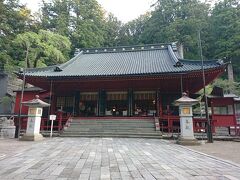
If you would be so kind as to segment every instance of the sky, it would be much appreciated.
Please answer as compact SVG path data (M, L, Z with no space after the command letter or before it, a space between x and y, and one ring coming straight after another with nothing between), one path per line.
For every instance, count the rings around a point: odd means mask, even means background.
M108 12L110 12L114 14L119 20L125 23L129 21L133 20L137 18L141 15L148 11L150 11L150 6L156 2L158 0L97 0L102 7ZM28 8L35 12L37 11L40 4L42 0L20 0L21 3L26 4Z

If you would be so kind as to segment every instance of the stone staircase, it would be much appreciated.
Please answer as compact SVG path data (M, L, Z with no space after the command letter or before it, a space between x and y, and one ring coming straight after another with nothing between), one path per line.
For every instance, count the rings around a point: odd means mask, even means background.
M229 136L230 134L229 133L229 129L226 127L216 127L215 130L216 131L215 134L219 136Z
M84 119L74 118L70 124L71 125L60 134L61 137L120 137L153 138L161 138L161 132L155 130L155 126L154 119L152 118L146 118L142 119L138 118L134 119L133 118L125 119L120 119L122 118L117 119L115 118L111 119L107 118L108 119L101 118L91 119L86 118Z

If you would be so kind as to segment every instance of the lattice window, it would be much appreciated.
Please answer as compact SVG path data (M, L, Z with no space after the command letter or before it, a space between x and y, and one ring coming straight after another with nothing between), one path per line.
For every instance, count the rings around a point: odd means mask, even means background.
M134 92L134 99L137 100L154 100L156 97L156 92L152 91L136 91L138 92Z
M96 92L91 92L89 93L85 92L87 93L84 92L80 94L80 100L83 101L97 101L98 99L98 93Z
M239 115L240 115L240 103L236 103L238 104L235 104L235 113Z
M74 97L65 97L65 107L73 107L74 101Z
M110 100L127 100L127 92L107 92L107 98L108 102Z
M58 108L63 107L64 107L65 103L65 97L57 97L57 107L60 107Z
M57 97L57 107L59 108L64 107L62 108L67 107L73 107L74 105L74 97L68 97L70 96L66 97Z

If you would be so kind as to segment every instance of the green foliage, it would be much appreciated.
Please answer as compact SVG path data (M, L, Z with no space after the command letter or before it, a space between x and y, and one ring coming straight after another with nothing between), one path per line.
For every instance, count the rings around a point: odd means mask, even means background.
M235 74L236 80L240 81L240 75L239 77L240 71L240 61L239 63L240 55L240 2L236 0L225 0L223 1L218 3L213 10L210 23L211 25L211 41L208 43L211 43L212 49L212 55L216 58L224 58L224 56L227 61L232 61L233 66Z
M96 0L51 0L49 4L44 2L42 9L42 16L41 20L43 29L47 29L65 36L69 37L72 43L73 49L77 48L88 47L98 47L103 45L105 39L104 32L105 24L104 15L103 11L99 5Z
M43 5L41 9L42 14L41 19L42 28L45 29L46 29L59 34L63 36L68 36L70 32L69 33L70 17L70 1L68 0L63 0L65 1L59 0L54 0L45 2L44 0L43 1Z
M0 69L5 69L5 71L12 71L19 66L23 66L26 58L28 67L41 67L64 62L70 58L69 54L74 52L76 48L125 45L177 42L183 44L185 58L194 59L199 59L199 50L198 45L197 32L201 31L203 51L204 58L208 59L217 58L225 59L232 62L236 80L240 81L240 30L240 2L237 0L223 0L219 2L212 8L207 4L199 0L157 0L155 8L151 13L147 13L130 22L123 24L112 14L106 15L104 11L96 0L53 0L47 1L43 0L43 4L40 15L31 15L30 10L20 4L18 0L0 0Z
M3 106L7 106L11 104L12 100L10 97L6 96L5 96L1 98L0 102Z
M25 58L23 54L22 53L22 57L25 59L22 59L19 64L20 66L24 66L24 60L27 64L27 68L34 67L43 67L49 65L57 64L65 62L69 57L68 58L68 53L70 50L71 43L70 42L67 38L58 34L53 33L49 31L41 30L40 29L38 34L33 32L27 32L17 35L17 36L14 42L19 48L22 48L22 52L25 52Z
M110 13L107 18L106 21L104 31L104 46L107 47L111 47L119 45L119 43L118 43L120 36L119 38L120 31L122 28L122 24L114 15Z
M217 79L213 84L213 86L215 86L223 88L225 94L229 94L232 93L238 95L240 95L240 83L234 82L229 80Z
M184 44L185 58L194 58L194 59L198 58L197 35L197 31L201 29L203 31L207 29L207 23L208 19L209 9L208 5L201 3L197 0L186 0L182 1L178 0L159 0L155 11L152 12L151 18L147 21L145 30L143 32L140 40L144 43L172 42L178 42Z
M7 0L9 1L0 0L0 70L5 70L6 72L10 72L14 70L15 66L14 57L15 59L15 51L12 47L12 41L16 36L19 33L21 33L29 29L30 29L31 24L30 15L30 11L24 6L20 5L18 0Z
M117 40L118 41L118 45L131 45L142 44L141 36L144 31L146 26L147 26L147 23L150 18L150 14L149 13L145 13L147 14L142 15L138 18L128 23L127 23L121 27L119 32L119 36Z
M8 97L9 96L5 96L0 99L0 104L1 104L3 109L3 113L11 113L12 105L13 101L12 98Z

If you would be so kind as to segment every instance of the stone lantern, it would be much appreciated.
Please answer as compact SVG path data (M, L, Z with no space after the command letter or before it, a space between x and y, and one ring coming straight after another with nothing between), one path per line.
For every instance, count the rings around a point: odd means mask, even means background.
M31 141L43 140L43 136L39 133L40 129L41 119L42 115L43 107L47 107L51 105L47 103L41 100L40 100L38 95L36 95L36 98L32 100L26 101L22 103L24 106L28 106L29 107L28 112L28 116L27 127L26 132L20 140Z
M185 145L197 145L199 144L197 140L194 136L193 125L193 117L192 106L198 102L198 100L194 99L188 97L186 93L183 93L183 95L180 99L176 100L176 104L180 107L179 108L180 124L181 134L178 140L177 141L178 144Z

